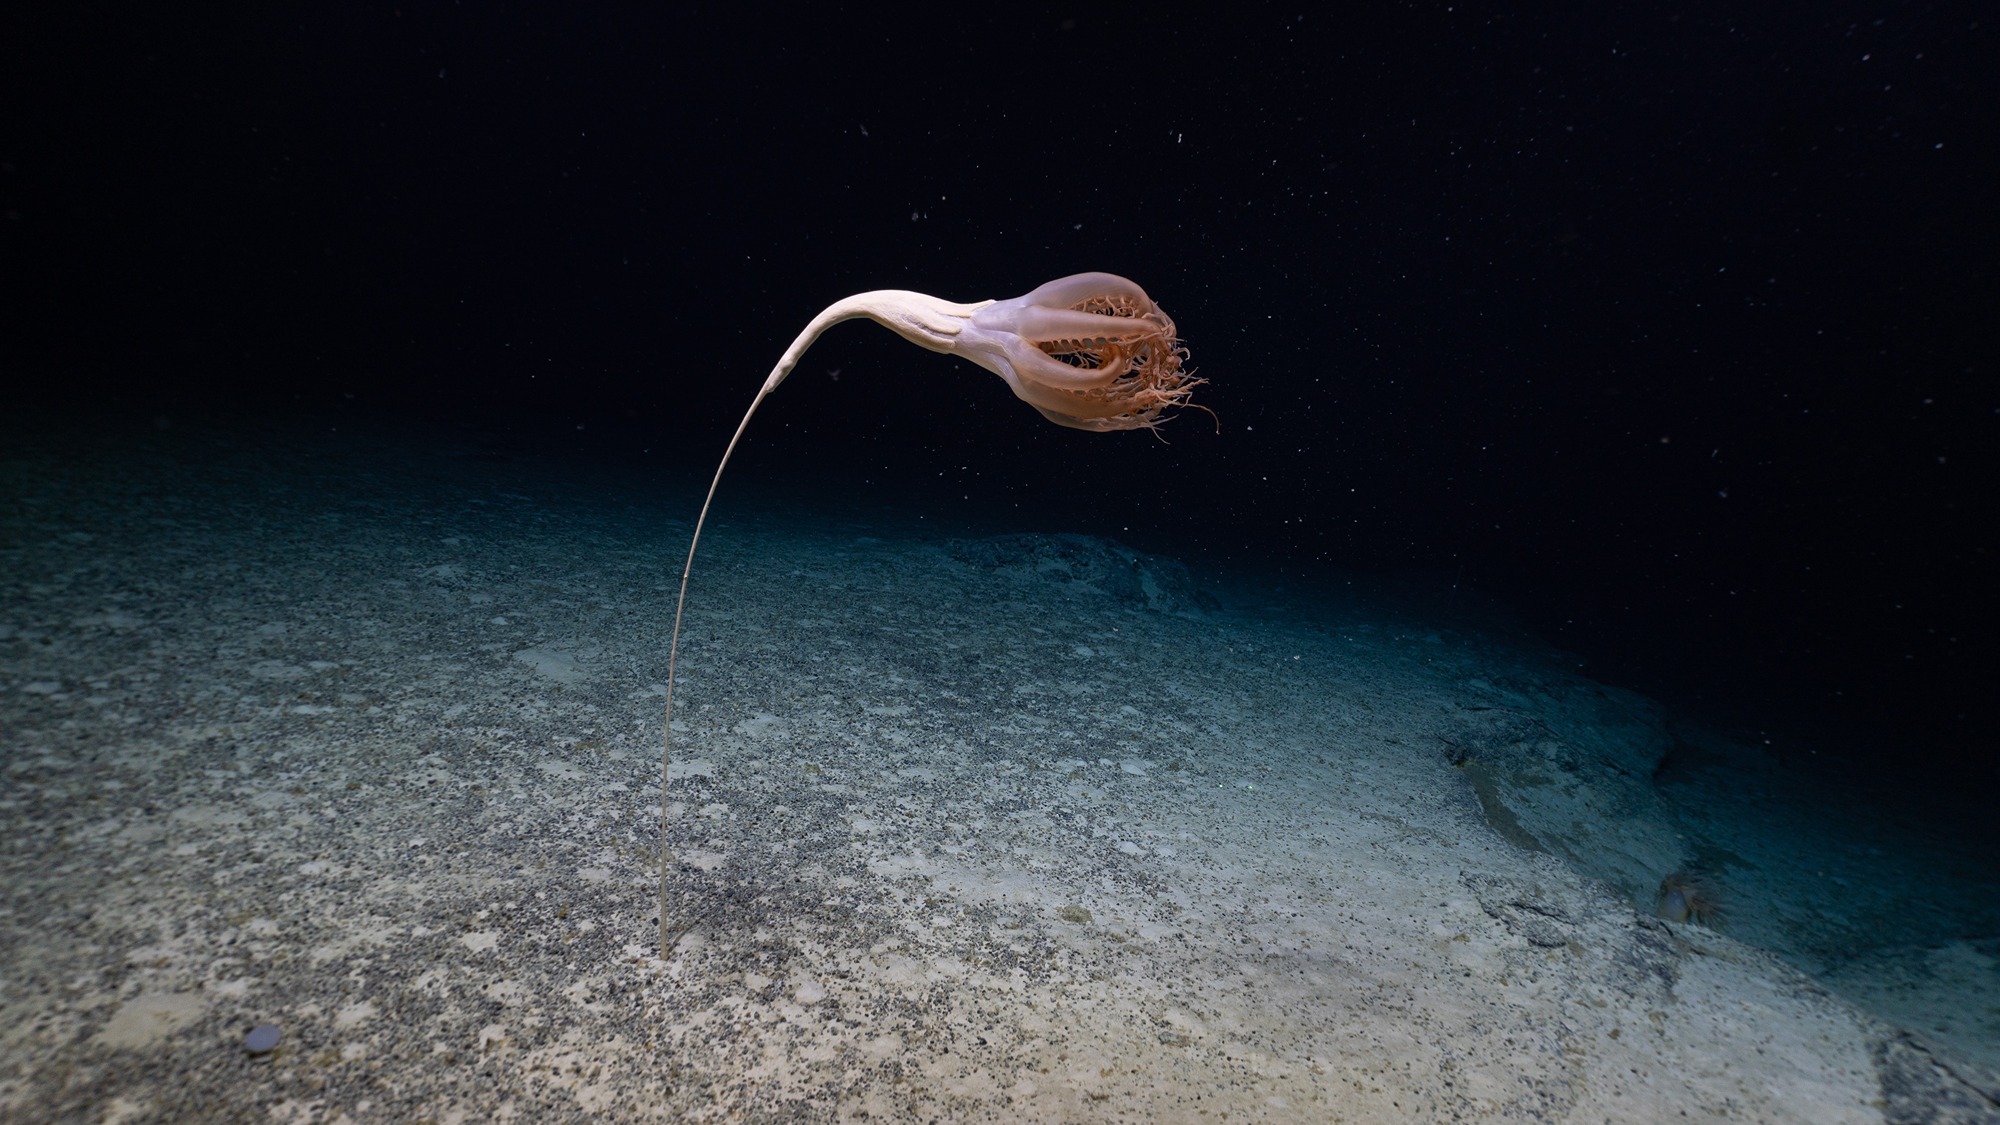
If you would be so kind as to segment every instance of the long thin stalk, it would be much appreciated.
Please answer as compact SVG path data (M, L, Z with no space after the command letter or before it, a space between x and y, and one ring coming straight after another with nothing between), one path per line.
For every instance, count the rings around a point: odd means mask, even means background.
M699 540L722 475L759 405L786 377L809 346L827 328L840 321L868 313L855 304L866 294L836 302L818 315L794 340L770 374L746 411L717 466L696 522L680 582L670 646L666 691L661 790L659 921L662 960L669 954L668 892L669 864L668 826L670 799L668 780L671 757L671 724L678 645L691 570Z
M691 568L703 526L724 469L748 426L750 419L769 391L768 387L758 393L731 440L716 470L696 524L681 578L671 639L666 688L666 716L663 728L663 758L661 792L661 842L659 898L661 953L663 960L668 954L668 874L669 854L667 829L669 802L668 771L671 755L671 722L678 643Z

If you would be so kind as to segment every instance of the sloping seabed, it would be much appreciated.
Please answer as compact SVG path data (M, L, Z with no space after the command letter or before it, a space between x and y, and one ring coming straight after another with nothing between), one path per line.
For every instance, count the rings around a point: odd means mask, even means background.
M1716 771L1757 754L1682 725L1644 699L1583 680L1559 655L1354 596L1281 595L1091 539L1003 526L944 533L891 512L791 510L727 487L696 575L680 668L669 816L671 951L657 957L660 721L672 596L699 486L531 459L488 460L437 435L269 426L17 433L8 441L1 548L0 1121L1266 1121L1722 1119L1772 1121L1993 1120L1995 979L1990 872L1926 860L1934 894L1905 882L1900 905L1795 884L1850 841L1829 814L1815 860L1765 848ZM1659 879L1692 866L1731 895L1717 930L1652 916ZM1853 858L1893 877L1902 854L1876 840ZM283 1033L276 1051L251 1056L244 1033L267 1022ZM1860 935L1868 918L1900 911L1894 940ZM1910 898L1960 903L1911 922Z

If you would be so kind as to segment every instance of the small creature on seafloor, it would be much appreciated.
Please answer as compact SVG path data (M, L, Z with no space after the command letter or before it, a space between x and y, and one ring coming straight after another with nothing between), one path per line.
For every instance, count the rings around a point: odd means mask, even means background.
M1677 923L1691 922L1713 928L1720 922L1723 910L1721 901L1713 886L1700 877L1684 871L1677 871L1666 876L1660 884L1655 912L1660 918Z

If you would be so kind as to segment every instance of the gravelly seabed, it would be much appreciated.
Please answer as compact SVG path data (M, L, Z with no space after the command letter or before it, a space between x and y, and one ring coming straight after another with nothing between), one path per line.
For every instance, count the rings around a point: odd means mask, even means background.
M0 827L0 1121L1273 1121L1992 1120L1979 1073L1730 935L1650 916L1652 887L1694 853L1684 819L1648 780L1676 739L1652 703L1581 680L1556 655L1348 602L1274 608L1261 595L1200 584L1177 566L1083 536L921 534L896 518L786 512L728 490L699 562L682 655L668 821L671 951L658 957L659 733L667 625L696 482L661 491L393 434L256 429L153 433L137 427L117 441L17 440L5 464L0 584ZM250 1056L244 1032L266 1022L283 1031L277 1051Z

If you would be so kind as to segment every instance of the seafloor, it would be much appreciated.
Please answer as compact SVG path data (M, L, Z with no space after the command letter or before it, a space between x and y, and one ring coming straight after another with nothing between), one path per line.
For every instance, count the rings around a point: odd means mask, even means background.
M0 459L0 1122L968 1121L1015 1122L1654 1121L1868 1122L2000 1120L2000 871L1953 825L1845 796L1801 766L1583 676L1559 652L1352 581L1289 590L1018 522L953 528L880 502L831 506L732 481L704 541L682 647L667 821L670 950L658 955L660 723L673 590L702 479L670 480L382 427L144 421L65 428L13 420ZM1661 878L1689 871L1725 901L1708 926L1654 915ZM261 1023L280 1029L275 1051L250 1054L244 1035Z

